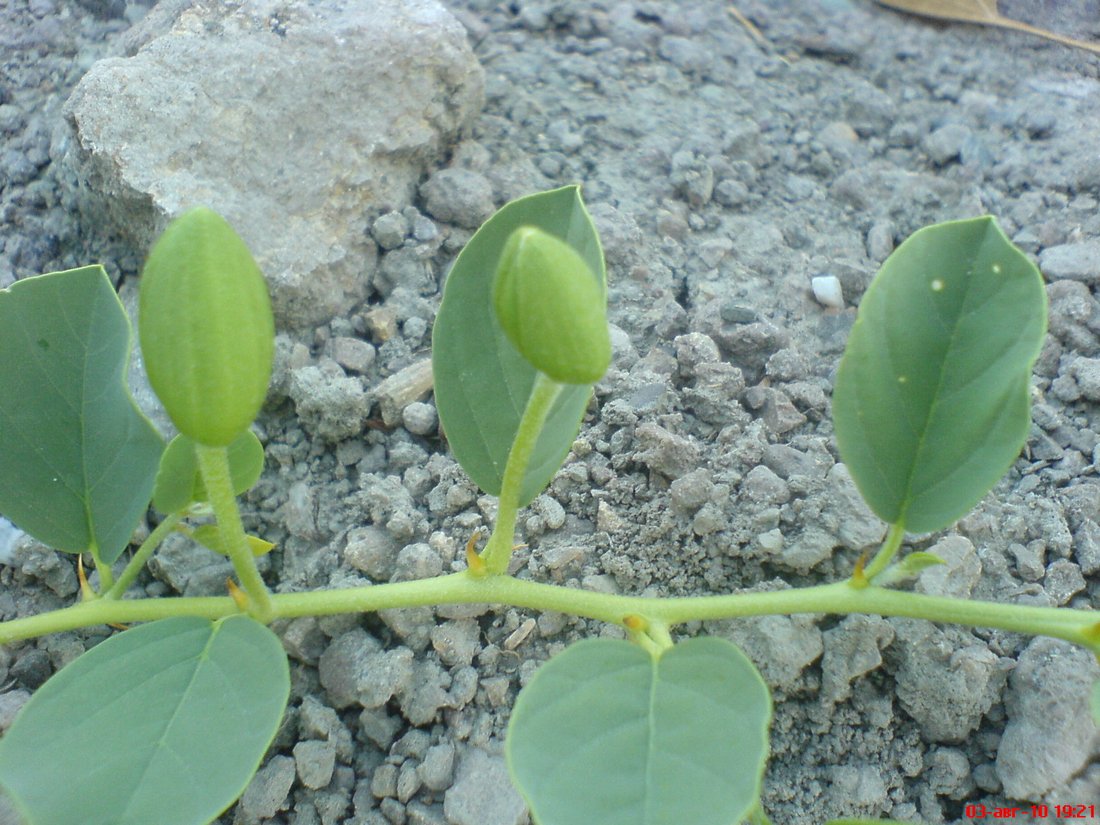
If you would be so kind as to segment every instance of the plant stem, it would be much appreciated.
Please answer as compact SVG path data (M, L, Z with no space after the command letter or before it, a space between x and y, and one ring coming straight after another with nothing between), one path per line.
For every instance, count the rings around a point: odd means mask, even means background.
M122 597L154 551L182 519L182 514L174 514L169 516L157 526L143 542L128 563L114 584L102 596L106 599L117 599Z
M259 572L244 532L231 481L227 448L206 446L196 443L195 450L206 491L220 531L224 539L226 551L249 601L248 612L259 621L267 623L274 617L270 594Z
M546 419L563 386L542 373L538 372L510 450L503 477L496 523L482 556L488 575L506 573L512 555L520 495L528 464Z
M114 581L113 572L110 565L102 561L97 546L93 545L90 550L96 569L99 575L99 580L101 591L111 588Z
M894 557L900 547L904 537L904 525L899 522L890 525L885 539L881 547L864 571L864 576L868 581L873 582L876 576L886 568Z
M579 615L621 625L628 616L643 617L653 623L672 625L697 620L710 620L765 615L787 615L811 613L847 614L856 613L915 618L974 627L994 627L1016 632L1060 638L1100 652L1095 635L1100 613L1081 609L1037 607L949 598L892 590L872 585L859 587L847 581L805 588L699 597L662 598L622 596L527 581L508 576L477 576L465 571L436 578L336 590L274 595L270 600L272 619L431 605L466 603L500 604ZM0 643L98 624L138 622L178 615L192 615L215 619L241 612L230 597L158 599L98 600L35 616L0 623Z

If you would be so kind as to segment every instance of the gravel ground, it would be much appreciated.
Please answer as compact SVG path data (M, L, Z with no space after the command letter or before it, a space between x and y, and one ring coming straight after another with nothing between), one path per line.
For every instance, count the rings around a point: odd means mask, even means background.
M486 206L552 186L580 181L605 243L616 356L563 471L522 519L521 576L618 592L684 595L818 583L843 577L884 529L861 505L836 451L829 411L832 378L861 294L881 262L913 230L936 221L992 212L1019 247L1039 260L1051 298L1050 336L1034 373L1035 421L1026 451L995 491L954 529L914 540L948 559L948 575L927 573L918 586L928 591L1030 604L1100 607L1100 484L1096 480L1100 378L1100 211L1100 63L1094 56L1012 32L920 21L856 0L739 2L752 32L719 0L597 2L456 0L446 4L465 26L486 73L486 105L472 132L402 214L375 221L373 236L385 253L371 303L314 331L283 334L271 402L260 423L269 468L245 505L250 529L279 544L265 573L279 590L416 578L462 567L462 544L493 510L443 449L430 397L402 406L389 423L346 437L339 405L425 356L437 297L415 298L397 287L410 261L427 262L437 283ZM873 618L775 617L685 628L733 637L756 660L778 699L764 803L776 825L858 814L932 823L968 821L966 806L1021 807L1100 801L1100 748L1080 705L1099 670L1083 651L1014 634ZM519 825L527 820L498 756L509 708L540 662L576 638L614 630L588 621L511 609L428 608L376 616L297 620L279 628L294 662L291 711L260 774L223 823ZM134 277L144 253L75 218L57 161L61 106L80 77L146 9L123 0L0 0L0 287L22 277L100 260L121 281ZM8 618L70 602L77 587L71 559L21 544L0 571L0 615ZM32 689L104 633L93 629L0 648L0 730ZM222 593L227 567L181 541L168 543L143 585L148 594ZM1100 37L1097 5L1016 1L1001 11L1079 37ZM818 274L839 279L847 309L819 305L809 287Z

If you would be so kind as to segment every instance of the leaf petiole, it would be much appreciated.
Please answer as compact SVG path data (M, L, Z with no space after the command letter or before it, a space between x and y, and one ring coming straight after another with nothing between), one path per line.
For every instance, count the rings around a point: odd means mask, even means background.
M515 528L521 489L528 464L548 415L564 386L540 372L538 372L509 453L502 481L497 520L491 536L481 557L489 574L506 573L513 552Z
M241 587L248 597L250 616L266 624L274 617L270 594L259 572L242 525L230 474L227 448L223 446L208 446L195 442L195 451L205 487L219 527L224 537L226 551L241 583Z
M173 514L164 519L149 535L142 543L127 564L113 585L101 595L104 599L118 599L122 597L154 551L160 544L175 528L181 520L183 514Z
M878 575L883 572L897 554L903 540L905 531L903 522L890 524L885 541L870 563L861 571L865 582L873 583Z

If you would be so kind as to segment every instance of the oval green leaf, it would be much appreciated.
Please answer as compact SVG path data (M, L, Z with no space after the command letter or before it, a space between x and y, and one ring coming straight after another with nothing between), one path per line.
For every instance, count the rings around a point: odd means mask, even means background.
M704 636L675 645L656 658L634 644L618 640L590 639L574 644L542 666L519 695L509 725L506 754L512 777L540 825L727 825L741 821L757 803L767 756L771 701L768 689L754 666L736 646L724 640Z
M226 446L246 430L258 414L266 395L274 359L274 322L266 282L246 245L220 214L201 206L187 212L171 223L153 246L143 271L140 289L139 334L150 383L179 431L207 446Z
M1000 479L1020 452L1029 428L1029 379L1045 335L1047 300L1039 271L1005 236L991 216L924 227L908 239L889 258L865 294L836 378L832 404L838 447L862 496L879 517L913 532L930 532L947 526L970 510Z
M508 455L535 380L536 370L511 344L496 319L491 300L492 285L504 246L514 231L522 226L533 226L567 243L584 260L599 281L601 292L606 293L606 273L598 236L580 195L579 187L571 186L514 200L492 216L475 234L459 256L447 277L441 306L434 325L432 344L435 401L452 453L472 479L486 492L499 496ZM523 507L539 494L559 468L574 440L591 393L590 386L565 386L548 417L526 470L519 503Z
M170 441L161 458L153 492L153 503L161 512L169 514L180 512L194 502L208 501L195 453L195 442L181 433ZM250 430L246 430L228 446L228 458L234 495L240 495L250 489L261 476L264 460L264 450L257 436Z
M242 793L274 737L289 697L289 667L279 639L268 628L243 615L212 622L194 617L177 617L140 626L108 639L65 667L32 696L0 743L0 784L30 825L192 825L211 821Z
M102 266L91 266L24 279L0 293L0 513L38 540L58 550L77 553L92 550L110 564L122 553L148 504L163 443L150 422L138 410L124 382L131 344L131 328L124 310Z

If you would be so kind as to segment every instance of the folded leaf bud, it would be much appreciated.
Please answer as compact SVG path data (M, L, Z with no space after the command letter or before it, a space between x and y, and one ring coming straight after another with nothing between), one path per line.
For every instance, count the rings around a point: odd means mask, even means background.
M594 383L602 377L610 364L611 352L604 291L592 269L569 244L540 229L526 226L515 230L509 238L502 253L493 285L492 300L497 319L509 340L530 364L558 383L581 385Z

